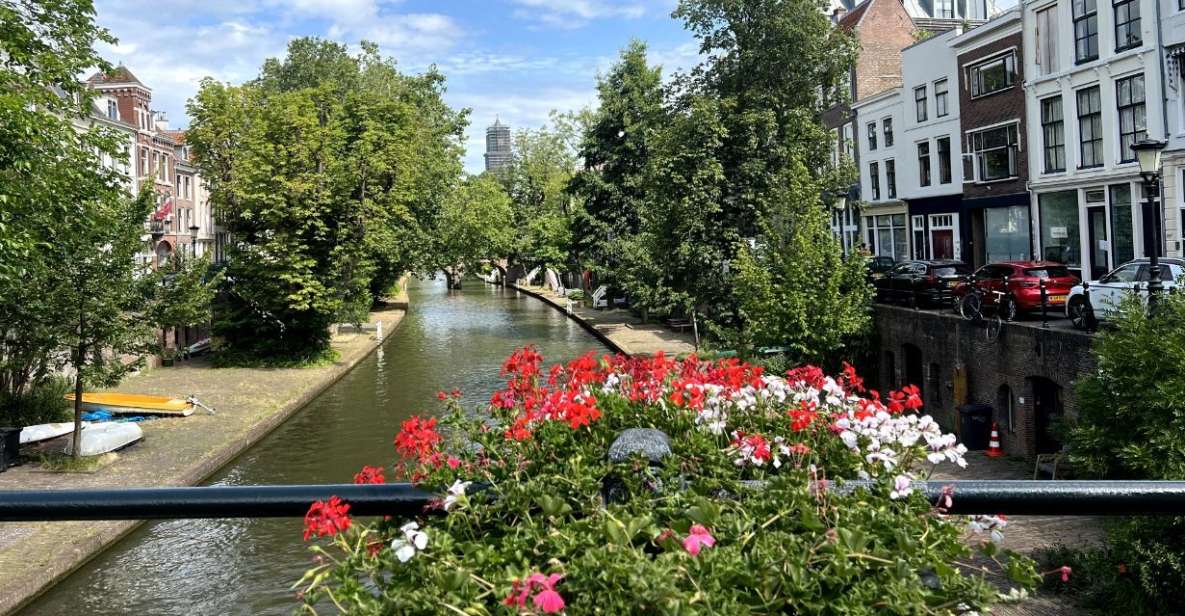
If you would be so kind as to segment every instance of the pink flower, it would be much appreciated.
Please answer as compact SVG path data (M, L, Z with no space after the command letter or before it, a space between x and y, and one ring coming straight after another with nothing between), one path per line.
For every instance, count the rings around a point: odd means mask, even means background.
M565 608L565 602L556 590L546 589L536 594L533 600L535 606L544 613L559 613Z
M1063 582L1068 582L1070 575L1072 571L1071 567L1067 566L1063 566L1059 568L1061 580Z
M696 524L690 528L690 534L683 541L684 548L693 556L697 556L703 547L714 547L716 540L704 526Z

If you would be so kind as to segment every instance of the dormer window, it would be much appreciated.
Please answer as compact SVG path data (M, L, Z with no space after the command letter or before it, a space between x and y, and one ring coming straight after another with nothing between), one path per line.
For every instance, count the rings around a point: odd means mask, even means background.
M107 114L108 118L115 120L119 120L118 107L117 102L112 100L107 100Z

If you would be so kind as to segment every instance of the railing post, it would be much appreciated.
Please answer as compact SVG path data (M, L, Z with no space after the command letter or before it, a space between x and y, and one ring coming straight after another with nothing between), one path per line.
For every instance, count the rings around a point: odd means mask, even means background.
M1094 319L1093 318L1093 309L1090 292L1090 281L1083 279L1082 282L1085 310L1084 319L1084 324L1087 330L1092 329Z
M1047 302L1047 292L1045 279L1040 279L1039 283L1041 303L1042 328L1048 328Z

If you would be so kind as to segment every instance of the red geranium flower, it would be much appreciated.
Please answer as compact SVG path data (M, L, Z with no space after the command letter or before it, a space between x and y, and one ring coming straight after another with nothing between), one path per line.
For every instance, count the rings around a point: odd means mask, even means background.
M346 530L350 527L351 521L348 512L350 505L342 501L336 496L332 496L328 501L317 501L312 504L304 519L305 527L303 538L307 541L310 537L315 535L319 537L335 535Z
M381 484L385 483L384 468L380 467L364 466L354 477L354 484Z

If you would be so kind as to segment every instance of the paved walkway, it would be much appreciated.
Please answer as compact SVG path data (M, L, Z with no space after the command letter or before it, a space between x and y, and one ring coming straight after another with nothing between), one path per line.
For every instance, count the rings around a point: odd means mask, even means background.
M117 459L93 473L60 474L43 471L31 463L0 473L0 491L15 490L196 485L271 431L373 351L378 344L373 331L334 334L331 346L341 354L339 360L330 366L302 369L263 369L213 368L205 359L192 360L176 367L151 369L125 379L116 391L179 396L192 394L218 410L213 417L200 410L186 418L162 418L143 423L144 440L115 455ZM0 615L14 611L141 523L132 521L83 522L0 523ZM407 299L404 295L387 307L371 313L370 322L381 322L384 338L394 331L405 313Z
M614 350L629 355L653 355L661 351L668 355L680 355L696 351L693 334L689 331L676 332L664 327L660 324L644 323L628 311L619 309L592 309L573 302L570 315ZM568 300L546 288L519 284L516 288L539 298L562 310L567 311Z
M1031 554L1038 550L1059 545L1082 546L1101 541L1103 534L1101 519L1094 517L1025 516L1008 516L1008 524L1004 531L1003 547L1024 554ZM951 465L940 465L931 480L964 480L987 479L1005 480L1032 479L1033 464L1017 458L989 458L982 452L969 452L966 457L969 465L965 470ZM1037 593L1033 598L1017 605L1001 605L993 610L992 614L1012 616L1068 616L1081 613L1081 609L1066 601L1066 596ZM972 534L968 541L976 542L981 539ZM1000 586L1007 587L1002 580Z

